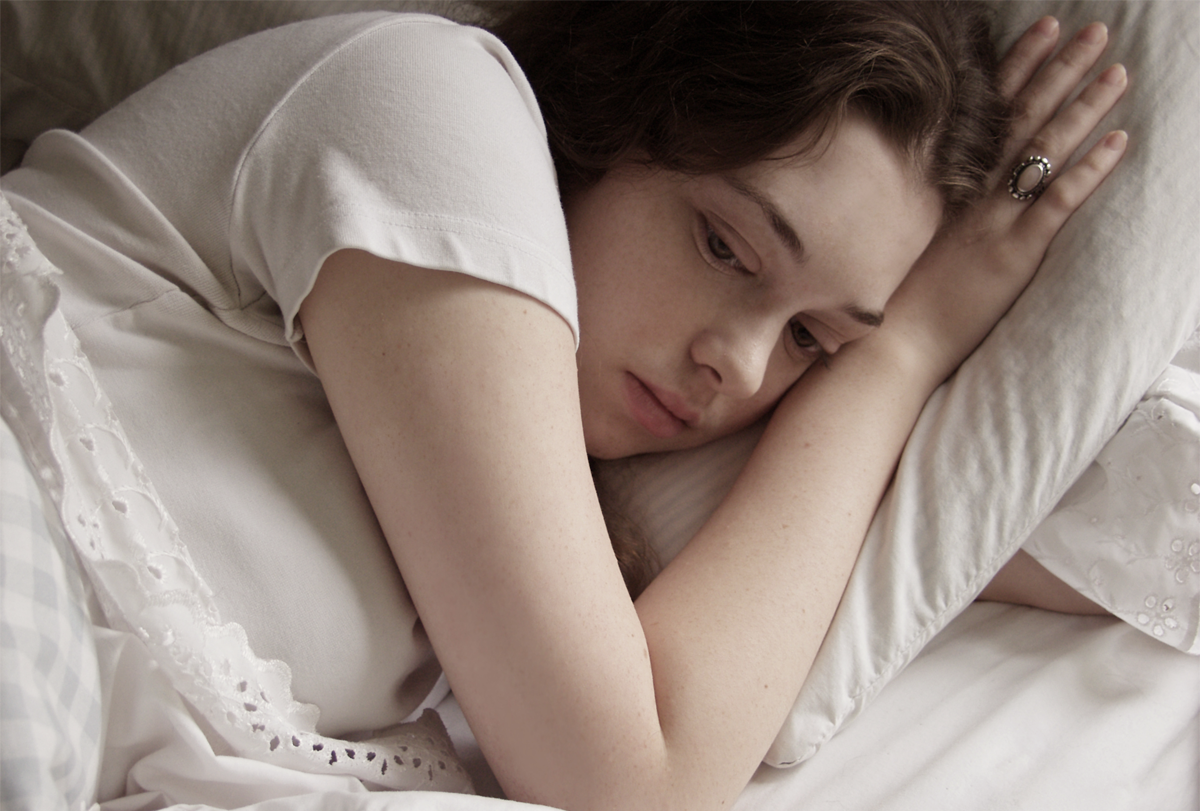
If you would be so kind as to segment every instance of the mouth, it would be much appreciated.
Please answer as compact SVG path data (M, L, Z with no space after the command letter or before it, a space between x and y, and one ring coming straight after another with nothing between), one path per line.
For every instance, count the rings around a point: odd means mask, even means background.
M678 435L700 416L691 409L680 399L660 389L651 386L627 371L624 382L624 391L627 404L634 419L653 436L663 439L668 439Z

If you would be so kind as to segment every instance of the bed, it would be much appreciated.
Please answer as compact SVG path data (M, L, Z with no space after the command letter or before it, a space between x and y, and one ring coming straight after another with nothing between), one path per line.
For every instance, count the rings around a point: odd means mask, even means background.
M1129 131L1134 148L1117 174L1057 238L1034 284L979 350L927 405L872 529L814 670L768 757L737 803L737 809L1193 809L1200 808L1200 340L1198 77L1200 19L1194 2L1041 2L997 5L997 35L1006 43L1041 14L1054 13L1068 31L1099 18L1113 31L1112 58L1130 67L1131 91L1110 122ZM0 417L0 600L0 803L6 809L99 808L111 811L166 808L515 810L527 806L504 800L452 695L437 689L410 723L359 737L319 734L314 708L292 697L288 664L259 657L237 618L218 615L205 580L142 469L56 302L55 273L18 214L0 197ZM431 10L469 21L486 12L468 4L371 2L3 4L2 169L14 169L34 136L51 127L78 128L168 67L229 39L308 16L364 8ZM608 465L601 472L668 560L730 485L758 435L753 428L705 449ZM973 600L992 575L1019 547L1115 616L1087 618Z

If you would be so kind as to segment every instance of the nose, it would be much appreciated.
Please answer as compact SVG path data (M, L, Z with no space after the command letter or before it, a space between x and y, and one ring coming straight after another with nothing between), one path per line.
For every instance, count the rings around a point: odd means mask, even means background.
M758 393L763 385L771 355L777 342L778 332L765 323L743 324L725 328L707 329L698 334L692 344L691 353L692 359L703 371L715 391L735 399L747 399Z

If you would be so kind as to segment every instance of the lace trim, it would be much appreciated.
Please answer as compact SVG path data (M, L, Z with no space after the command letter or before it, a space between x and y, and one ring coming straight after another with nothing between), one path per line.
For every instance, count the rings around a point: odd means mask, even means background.
M262 660L253 653L243 628L237 622L223 622L209 587L197 571L175 525L133 451L77 339L57 306L59 291L52 277L60 273L40 252L6 199L0 196L0 373L5 377L0 409L24 448L39 481L57 508L63 529L78 552L109 622L140 637L177 689L240 755L303 771L349 775L381 788L471 792L471 786L437 713L428 709L418 721L393 728L386 736L353 743L316 734L317 708L292 699L290 670L284 662Z

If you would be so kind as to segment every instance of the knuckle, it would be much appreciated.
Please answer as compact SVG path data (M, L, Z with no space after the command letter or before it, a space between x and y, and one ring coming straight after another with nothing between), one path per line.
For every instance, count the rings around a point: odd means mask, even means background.
M1012 114L1014 123L1019 126L1026 123L1031 120L1032 114L1032 107L1028 99L1023 96L1019 96L1012 101Z
M1082 159L1078 167L1081 176L1089 182L1093 188L1098 187L1112 170L1116 163L1115 156L1111 151L1107 153L1099 153L1093 149Z
M1039 129L1045 124L1045 113L1038 105L1027 98L1019 98L1014 101L1011 134L1011 143L1014 148L1018 145L1025 144L1021 149L1031 148L1030 139L1037 136Z
M1039 204L1052 209L1060 215L1065 216L1071 212L1078 206L1079 202L1073 192L1072 184L1063 182L1050 183L1039 200Z
M1074 71L1086 70L1095 59L1095 50L1094 46L1076 37L1065 47L1061 50L1057 58L1063 65Z
M1066 48L1059 54L1058 59L1062 68L1066 70L1070 75L1085 70L1088 62L1086 55L1081 49L1072 46Z
M1108 86L1093 82L1084 87L1078 96L1077 103L1085 107L1096 108L1111 103L1110 98L1112 94Z
M1103 91L1090 87L1085 89L1071 106L1072 121L1079 126L1089 125L1089 129L1112 107L1114 100L1109 97Z
M1037 134L1029 140L1026 146L1026 151L1032 154L1043 156L1050 160L1052 165L1052 171L1057 173L1058 169L1054 165L1054 159L1052 156L1059 154L1056 148L1055 139L1045 132L1042 132Z

